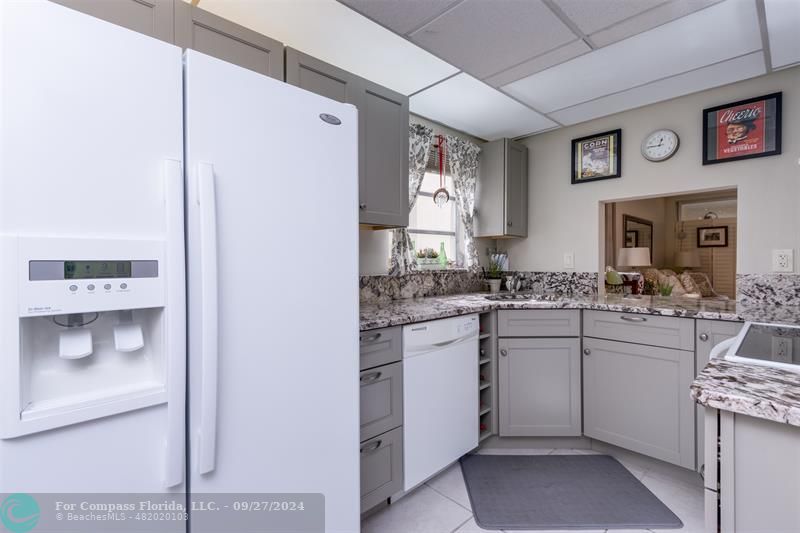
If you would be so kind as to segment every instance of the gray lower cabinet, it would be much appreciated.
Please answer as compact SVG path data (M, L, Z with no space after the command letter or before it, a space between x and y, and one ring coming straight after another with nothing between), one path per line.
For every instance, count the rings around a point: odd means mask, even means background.
M794 533L800 530L800 427L720 410L719 426L719 531L724 533L747 532Z
M579 338L501 338L499 342L499 436L581 436L581 363Z
M402 360L402 328L399 326L365 331L360 333L360 370L364 370Z
M590 437L691 469L695 468L695 409L689 394L689 387L695 375L694 352L681 350L584 337L583 366L584 434Z
M696 362L695 375L699 374L709 361L712 348L719 343L736 336L744 324L738 322L698 319L696 323ZM704 426L705 415L703 406L696 405L697 463L697 467L700 471L706 462L704 456L705 435Z
M180 0L175 0L175 43L181 47L195 50L228 62L280 80L284 80L284 56L282 43Z
M408 97L364 79L291 48L286 48L286 82L338 101L355 105L359 112L359 224L377 227L399 227L408 225L408 128L409 120Z
M174 3L184 4L183 0L51 0L57 3L106 21L170 43L174 42Z
M402 428L398 428L361 443L360 453L361 510L364 512L386 500L394 494L401 491L403 487L403 443Z
M527 237L528 231L528 150L525 145L508 139L501 139L481 145L480 179L477 185L475 207L475 237Z
M368 370L362 371L360 375L360 440L363 441L402 425L403 421L403 401L402 362L392 364Z

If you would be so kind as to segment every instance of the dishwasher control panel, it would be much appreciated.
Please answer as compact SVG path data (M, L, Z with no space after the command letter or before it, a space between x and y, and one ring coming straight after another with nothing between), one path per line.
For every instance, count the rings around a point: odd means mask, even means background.
M404 354L418 353L435 350L445 346L452 345L478 336L479 330L479 319L477 314L461 316L430 321L422 323L406 325L403 329L403 348Z

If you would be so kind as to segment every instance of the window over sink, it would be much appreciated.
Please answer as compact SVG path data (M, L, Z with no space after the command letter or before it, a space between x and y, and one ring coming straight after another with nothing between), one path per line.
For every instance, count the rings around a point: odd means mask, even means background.
M408 231L412 241L418 264L419 270L450 268L458 268L463 266L463 229L457 210L452 179L450 175L445 175L445 185L450 195L449 201L442 207L437 206L433 200L433 194L440 186L440 180L438 170L431 170L431 164L424 177L416 203L410 213ZM419 258L419 252L431 248L436 254L440 253L443 243L448 262L447 267L443 267L437 258Z

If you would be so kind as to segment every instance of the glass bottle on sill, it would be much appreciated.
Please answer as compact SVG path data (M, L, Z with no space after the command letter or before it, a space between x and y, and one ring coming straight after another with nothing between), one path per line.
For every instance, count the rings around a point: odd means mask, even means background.
M440 245L439 258L439 262L442 269L446 269L448 265L448 259L446 254L445 245L444 241L442 241Z

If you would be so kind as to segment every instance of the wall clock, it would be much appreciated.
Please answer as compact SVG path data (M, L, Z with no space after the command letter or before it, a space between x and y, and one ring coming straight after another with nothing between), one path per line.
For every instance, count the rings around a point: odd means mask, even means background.
M666 129L661 129L653 132L646 136L641 145L641 153L647 160L655 162L661 162L673 156L678 149L679 145L679 137L674 131Z

